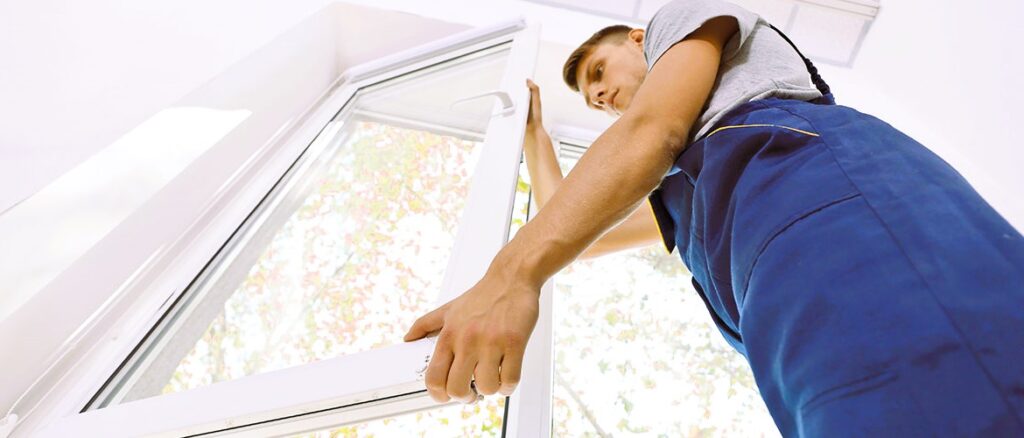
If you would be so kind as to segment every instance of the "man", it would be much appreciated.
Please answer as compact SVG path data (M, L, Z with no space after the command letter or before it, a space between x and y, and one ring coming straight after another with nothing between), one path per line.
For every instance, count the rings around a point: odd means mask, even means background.
M537 298L541 284L581 254L594 255L652 241L657 231L670 251L676 246L693 275L693 284L727 341L749 360L760 391L779 429L786 436L843 436L1024 435L1024 276L1024 238L1003 219L951 167L918 143L876 118L835 104L828 86L778 31L751 12L719 0L677 0L660 9L645 30L613 27L597 33L570 56L564 71L567 84L582 94L588 106L617 115L618 119L591 147L562 184L547 151L527 144L527 157L543 208L496 257L485 276L465 294L417 320L405 338L410 341L438 331L437 345L426 375L426 386L434 399L473 402L479 394L511 393L519 380L524 347L537 318ZM541 128L527 137L542 144Z

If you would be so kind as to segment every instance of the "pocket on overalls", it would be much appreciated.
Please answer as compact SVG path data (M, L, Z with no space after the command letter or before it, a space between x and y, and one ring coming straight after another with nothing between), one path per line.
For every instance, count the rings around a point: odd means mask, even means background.
M709 270L712 277L730 284L737 307L742 308L751 269L757 257L772 237L809 212L857 192L844 175L818 133L805 122L800 124L787 112L772 107L757 118L764 120L778 119L778 123L753 123L721 126L715 129L706 137L708 154L704 163L712 165L702 171L702 177L714 175L715 181L708 181L702 195L709 199L716 199L707 211L709 228L704 240L709 246Z

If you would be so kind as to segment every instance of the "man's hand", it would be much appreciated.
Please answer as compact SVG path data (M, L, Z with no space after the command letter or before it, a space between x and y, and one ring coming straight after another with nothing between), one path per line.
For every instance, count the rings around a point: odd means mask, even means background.
M541 104L539 88L531 79L526 79L527 85L530 91L530 105L528 114L526 130L527 136L534 135L538 132L543 132L542 116L541 111Z
M418 319L405 336L405 341L413 341L439 331L434 353L426 371L425 382L430 396L439 403L454 399L467 403L476 402L477 396L471 387L471 379L475 380L476 391L485 396L498 392L510 396L520 379L522 361L527 341L537 321L539 288L532 286L517 278L498 272L499 268L493 267L473 288L453 300Z

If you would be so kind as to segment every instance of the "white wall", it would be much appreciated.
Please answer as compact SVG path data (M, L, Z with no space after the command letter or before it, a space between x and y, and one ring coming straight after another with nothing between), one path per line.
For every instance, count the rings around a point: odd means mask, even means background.
M938 2L922 0L891 0L882 2L880 13L864 41L860 54L850 69L821 66L822 74L834 89L838 102L877 116L914 137L950 162L1019 230L1024 230L1024 145L1017 130L1024 118L1024 88L1018 84L1024 75L1020 44L1024 39L1024 1Z
M296 1L248 0L135 2L126 0L100 0L84 2L69 0L26 1L0 1L0 120L5 121L0 133L0 212L26 197L108 144L161 109L167 107L326 4L327 0L302 0Z

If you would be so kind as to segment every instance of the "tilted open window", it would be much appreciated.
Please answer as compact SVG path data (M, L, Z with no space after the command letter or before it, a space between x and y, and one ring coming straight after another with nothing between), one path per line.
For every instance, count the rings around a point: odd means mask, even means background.
M546 415L546 410L495 399L478 405L438 407L425 393L421 374L433 350L432 338L406 344L400 339L415 318L460 294L478 280L509 235L513 214L525 214L528 197L517 180L528 101L524 80L532 75L538 42L536 29L519 22L474 31L350 70L339 87L314 111L331 114L309 145L297 151L293 162L215 254L190 254L208 258L200 272L183 272L191 278L153 325L135 327L134 347L113 374L99 375L79 386L98 388L78 413L51 407L38 433L42 436L79 436L290 435L339 427L373 430L402 422L412 425L424 418L446 417L453 433L509 433L505 415ZM374 421L429 410L401 420Z

